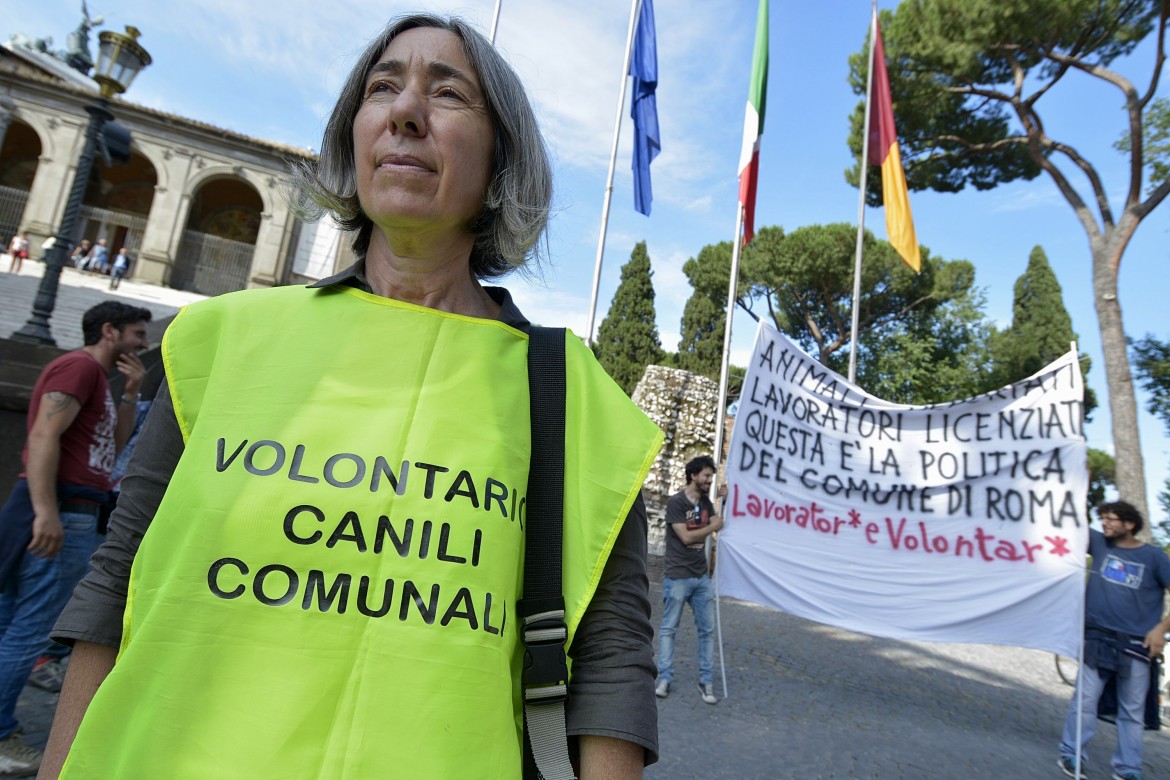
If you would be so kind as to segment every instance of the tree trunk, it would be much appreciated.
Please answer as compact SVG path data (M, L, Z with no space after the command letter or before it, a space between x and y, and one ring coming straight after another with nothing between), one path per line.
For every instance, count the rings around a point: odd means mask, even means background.
M1130 365L1120 303L1117 294L1117 269L1123 252L1136 224L1127 224L1135 218L1126 212L1118 225L1109 227L1100 239L1091 241L1093 291L1103 352L1116 464L1116 484L1120 498L1136 507L1147 521L1142 537L1149 540L1149 521L1143 460L1140 443L1136 397Z

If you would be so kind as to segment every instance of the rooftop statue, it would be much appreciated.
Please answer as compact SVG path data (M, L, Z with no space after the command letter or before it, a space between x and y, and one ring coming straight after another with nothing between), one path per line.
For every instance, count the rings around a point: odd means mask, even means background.
M85 0L82 0L82 18L77 28L66 36L66 50L55 53L57 57L84 75L88 75L94 64L89 49L89 33L92 28L102 25L104 21L104 15L90 17Z
M43 53L50 54L49 48L52 44L53 40L51 36L42 38L33 37L19 32L11 35L10 42L13 46L29 50L38 51Z

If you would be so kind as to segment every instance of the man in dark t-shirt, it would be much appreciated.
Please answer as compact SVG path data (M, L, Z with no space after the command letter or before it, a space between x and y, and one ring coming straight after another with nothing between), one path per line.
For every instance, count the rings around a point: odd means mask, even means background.
M679 625L684 604L690 604L694 617L698 639L699 678L697 687L704 702L714 705L717 701L713 689L714 603L704 546L706 538L723 527L723 519L716 514L708 496L715 473L715 462L707 455L691 460L685 467L686 483L684 489L669 498L666 509L666 544L663 587L664 609L659 641L657 696L664 699L669 693L673 674L674 640Z
M84 346L49 362L36 382L28 410L28 434L22 458L26 468L0 511L0 777L36 772L41 755L22 742L14 714L16 701L40 655L48 647L50 630L84 571L96 544L96 521L111 485L111 473L117 453L130 437L137 412L137 395L146 371L136 353L147 347L146 327L151 311L111 300L90 308L83 316ZM118 403L112 398L106 376L115 369L125 376L124 393Z
M1090 529L1089 552L1093 560L1086 586L1084 661L1078 686L1069 707L1060 748L1059 766L1069 777L1077 777L1076 757L1078 698L1081 704L1080 743L1082 757L1097 725L1098 702L1109 677L1117 679L1118 712L1116 720L1118 747L1112 758L1113 780L1141 780L1142 748L1145 702L1151 674L1151 659L1161 654L1165 643L1164 636L1170 628L1170 618L1163 619L1163 596L1170 584L1170 559L1161 549L1135 538L1145 522L1139 512L1130 504L1120 501L1100 504L1097 509L1103 530Z

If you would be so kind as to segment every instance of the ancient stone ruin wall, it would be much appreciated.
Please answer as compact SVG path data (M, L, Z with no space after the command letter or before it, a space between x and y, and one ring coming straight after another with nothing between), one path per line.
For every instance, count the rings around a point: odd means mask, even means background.
M652 365L647 368L632 397L634 401L664 432L666 443L652 466L643 488L643 495L649 515L649 551L661 555L664 548L664 530L665 504L670 495L681 490L685 482L684 465L695 456L714 454L715 414L718 403L718 384L708 378L682 370Z

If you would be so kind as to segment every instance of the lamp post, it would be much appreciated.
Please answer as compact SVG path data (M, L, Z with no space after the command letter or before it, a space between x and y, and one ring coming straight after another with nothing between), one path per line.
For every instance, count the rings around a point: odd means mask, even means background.
M49 327L49 321L55 306L61 271L68 260L79 214L96 154L100 147L103 127L114 118L108 109L111 97L126 91L139 71L151 63L151 57L137 42L140 33L135 27L127 26L125 34L109 31L102 32L99 37L99 54L93 77L100 87L100 96L86 110L90 117L86 130L84 146L77 167L74 180L55 240L46 258L46 266L33 303L31 316L23 327L12 334L12 340L56 346Z

